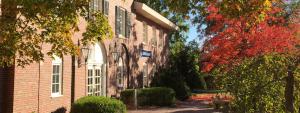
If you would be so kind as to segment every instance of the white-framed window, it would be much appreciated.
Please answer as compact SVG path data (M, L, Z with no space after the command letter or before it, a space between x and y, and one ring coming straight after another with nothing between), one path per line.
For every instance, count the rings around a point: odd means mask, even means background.
M91 0L89 3L89 18L91 18L93 13L97 11L102 13L107 16L109 15L109 1L107 0Z
M51 96L53 97L57 97L62 95L62 68L63 70L62 65L62 59L60 57L56 56L54 56L54 59L52 61L52 75L51 90Z
M92 19L93 18L93 14L97 11L102 11L102 8L103 4L102 0L90 0L89 5L89 18Z
M104 13L107 17L109 14L109 1L108 0L104 0L103 3L103 15Z
M116 25L115 29L116 29L115 31L117 35L117 36L121 37L128 38L130 37L131 29L131 13L125 9L121 7L117 6L116 7L116 18L115 18L116 20L115 27Z
M152 28L152 36L153 34L152 39L152 46L156 47L157 45L157 38L156 27L154 25Z
M148 26L146 22L143 22L143 43L146 44L148 43Z
M143 69L143 88L146 87L148 87L148 65L145 63L144 62Z

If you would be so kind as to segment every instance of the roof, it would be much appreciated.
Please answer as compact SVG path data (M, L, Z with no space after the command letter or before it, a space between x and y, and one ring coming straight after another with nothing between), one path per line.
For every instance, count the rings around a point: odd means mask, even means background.
M134 2L134 8L138 14L139 14L147 18L164 27L171 30L177 30L179 29L178 26L177 26L172 22L165 17L160 14L148 6L142 3L138 2Z

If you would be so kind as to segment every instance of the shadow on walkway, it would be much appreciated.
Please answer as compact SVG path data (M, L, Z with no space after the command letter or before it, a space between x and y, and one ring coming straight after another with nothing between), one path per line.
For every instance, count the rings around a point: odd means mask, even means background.
M154 108L148 107L136 110L129 110L128 113L222 113L217 110L213 110L215 109L209 107L205 102L199 101L183 101L185 102L180 101L178 103L177 101L176 107L171 108L167 107L158 107Z

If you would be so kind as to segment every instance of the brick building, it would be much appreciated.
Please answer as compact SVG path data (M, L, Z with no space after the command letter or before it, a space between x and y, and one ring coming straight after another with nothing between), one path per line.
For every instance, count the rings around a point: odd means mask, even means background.
M54 56L54 60L50 56L45 56L45 61L31 64L24 68L20 67L0 68L0 113L32 113L69 112L70 108L72 102L81 97L89 95L106 96L110 97L113 96L118 97L121 90L128 88L142 88L148 86L152 77L158 68L166 65L169 51L168 46L168 38L167 36L169 32L177 29L177 26L167 19L144 4L130 0L93 0L90 4L90 8L102 11L108 17L109 22L115 33L115 38L101 41L87 47L81 47L82 53L81 57L66 55L61 58ZM78 41L82 38L82 34L85 30L87 23L82 17L79 24L79 32L74 34L73 43L80 45ZM44 54L50 49L50 45L42 45Z

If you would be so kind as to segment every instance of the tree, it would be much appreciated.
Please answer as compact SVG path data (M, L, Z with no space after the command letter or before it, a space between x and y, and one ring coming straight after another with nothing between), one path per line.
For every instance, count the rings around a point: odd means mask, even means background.
M203 64L204 63L203 71L209 72L213 67L219 65L232 64L237 63L241 60L248 57L252 57L275 52L280 53L289 53L297 51L295 47L299 42L295 34L299 28L299 24L288 24L286 20L279 15L283 10L279 8L276 8L269 12L265 20L251 27L247 27L247 19L243 19L246 17L242 17L238 19L228 18L224 17L222 14L218 13L218 8L211 6L208 9L210 14L205 18L213 24L206 30L213 36L205 45L204 48Z
M299 70L289 70L294 73L298 73L295 77L295 82L297 87L294 88L292 93L295 95L292 99L293 103L295 107L291 108L287 108L285 104L286 100L286 94L285 90L287 86L285 81L289 77L285 75L289 69L289 66L295 64L298 58L292 55L280 54L268 54L270 55L265 55L248 58L242 61L234 68L230 70L225 72L223 71L221 76L218 77L223 78L223 84L225 89L231 93L235 98L231 104L231 107L234 108L232 112L239 113L275 113L288 112L285 110L290 109L296 113L299 113L298 109L296 109L300 107L299 89Z
M274 7L267 12L266 11L265 19L257 23L248 25L252 23L247 17L233 18L229 18L219 13L219 8L212 5L208 7L209 14L206 18L209 24L208 32L212 37L206 44L204 48L204 58L203 62L204 64L203 71L208 72L214 68L222 65L228 67L225 71L232 71L236 70L236 66L240 66L242 61L248 58L267 55L273 53L281 53L290 54L295 53L299 51L296 47L299 43L299 38L297 37L297 33L299 29L299 23L290 23L289 19L289 13L284 9L280 6ZM289 64L285 65L288 71L285 71L289 74L285 78L285 104L286 112L294 112L294 96L295 76L293 72L299 65L299 60L295 60L293 64ZM237 76L242 76L243 73L249 73L244 69L243 72L239 74L234 74ZM253 69L247 68L251 71L256 71ZM297 54L293 57L300 57Z
M78 25L80 17L86 17L88 12L95 14L96 19L103 18L103 17L88 8L89 0L1 0L1 6L0 25L1 25L0 32L0 67L16 65L23 66L31 63L35 61L38 62L44 59L44 54L42 51L42 45L51 45L51 50L47 51L47 55L51 56L54 54L61 57L65 54L77 55L79 51L77 44L73 43L72 37L74 33L78 31ZM98 21L105 22L101 24L92 26L96 22L90 22L88 28L87 34L89 34L89 30L98 30L97 33L101 33L96 37L85 37L83 41L87 43L87 40L91 41L98 37L102 39L105 34L98 31L105 30L109 32L109 37L111 37L111 29L105 23L106 22L105 18ZM95 36L95 35L85 35L88 36ZM100 26L105 25L105 28ZM87 20L89 18L82 18ZM94 26L94 29L90 28Z

